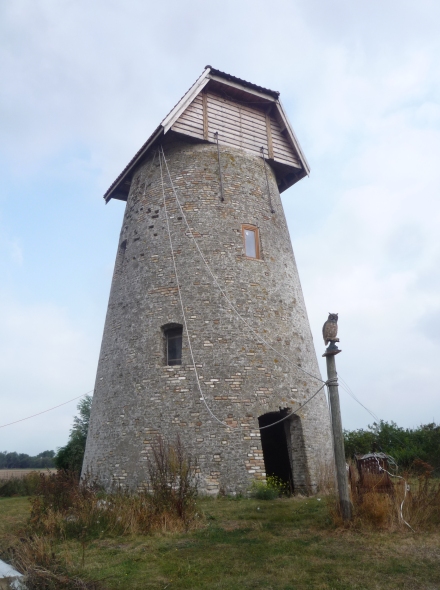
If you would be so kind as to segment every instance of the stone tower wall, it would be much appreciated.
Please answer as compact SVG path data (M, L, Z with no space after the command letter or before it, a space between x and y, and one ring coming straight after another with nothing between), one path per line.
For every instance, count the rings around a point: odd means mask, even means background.
M142 487L147 479L146 458L158 433L172 441L178 433L186 448L198 458L202 492L246 492L253 479L265 476L258 421L259 415L285 408L295 408L313 394L321 383L302 372L296 364L314 375L320 376L298 275L282 205L272 168L263 160L238 149L221 147L224 199L221 203L216 145L173 140L163 144L173 182L192 231L215 276L246 321L274 348L264 344L239 320L210 277L200 257L172 193L168 177L164 175L164 187L179 280L196 366L206 401L213 413L230 427L224 427L210 416L198 392L185 332L183 342L182 366L166 367L163 325L183 322L166 223L159 161L152 155L134 174L122 227L103 338L83 469L109 488L114 481L131 489ZM323 390L313 400L287 421L295 490L314 491L322 464L331 461L329 414ZM245 258L243 248L242 223L259 227L261 260ZM264 165L268 175L274 215L270 211Z

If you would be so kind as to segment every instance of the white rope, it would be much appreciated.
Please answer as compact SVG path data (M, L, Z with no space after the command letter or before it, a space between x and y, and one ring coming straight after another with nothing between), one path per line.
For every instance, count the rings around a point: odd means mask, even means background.
M341 387L360 405L373 417L379 425L381 421L379 417L373 412L364 405L357 397L351 389L346 381L339 375L338 375L341 383Z
M269 425L257 428L259 429L257 430L264 430L262 429L268 428L282 422L288 418L292 417L293 414L295 414L308 403L328 384L325 381L316 392L301 405L293 411L281 419Z
M403 507L409 487L406 480L402 477L391 473L385 469L381 466L377 456L374 453L374 456L378 464L379 470L379 472L384 472L393 477L403 480L404 484L404 497L400 505L400 517L403 523L404 522L414 533L415 531L414 530L408 522L404 519L403 514Z
M168 210L167 212L165 193L163 178L162 161L159 153L159 160L161 175L161 180L164 208L173 264L179 298L186 335L187 339L192 363L196 378L197 386L201 396L200 399L206 407L210 415L220 424L228 428L237 428L240 426L234 427L224 422L213 413L206 400L202 390L191 343L187 321L178 276L176 262L169 223ZM322 390L325 385L329 385L332 380L324 381L317 391L301 405L293 411L274 423L262 427L254 428L252 430L262 430L273 426L289 418L307 404ZM162 150L162 156L165 163L166 163L165 157Z
M198 244L188 223L187 219L177 195L168 166L168 164L164 154L163 146L161 145L162 155L174 195L181 212L183 218L190 234L199 253L213 280L215 285L231 306L237 316L258 339L291 365L299 369L312 378L325 384L326 382L320 378L308 372L299 365L294 363L287 357L274 348L270 343L257 333L247 321L241 315L233 303L219 283L216 277L211 270Z
M189 349L196 378L197 385L201 396L201 399L204 403L210 415L219 423L229 428L229 425L221 420L212 412L207 403L202 390L192 348L183 302L179 283L177 270L169 223L168 213L167 210L163 178L162 163L159 153L159 159L164 207L168 234L170 245L175 276L176 277L177 287L182 313Z

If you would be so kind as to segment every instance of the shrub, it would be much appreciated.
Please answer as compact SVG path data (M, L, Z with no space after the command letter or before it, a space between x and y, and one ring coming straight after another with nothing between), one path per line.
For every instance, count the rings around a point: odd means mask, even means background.
M148 467L152 505L156 513L169 513L176 514L186 525L194 518L197 493L196 465L194 460L185 450L178 436L174 445L167 443L162 437L158 437L152 447L152 452L148 460Z
M440 482L432 476L434 469L428 464L419 460L412 465L412 470L405 473L402 479L393 479L393 487L389 493L376 489L372 486L369 491L362 493L356 493L356 485L352 486L353 518L351 525L358 528L400 529L418 531L440 526ZM336 524L341 525L342 521L339 509L339 501L335 498L330 505L330 512Z
M16 477L13 477L0 484L0 497L25 496L30 496L35 494L38 488L40 479L39 473L35 472L32 472L20 478Z
M389 423L381 421L368 426L368 429L361 429L353 431L344 430L344 439L345 451L347 460L355 454L368 453L379 449L384 452L393 456L399 465L406 469L410 469L415 459L430 463L438 473L440 469L440 455L438 451L440 444L440 425L433 423L422 425L414 429L406 429L399 427L393 422Z
M250 492L252 498L263 500L273 500L283 495L289 495L289 489L287 484L281 479L274 476L268 476L265 481L253 481Z
M13 563L15 567L25 575L24 584L18 587L28 590L96 590L103 588L100 583L85 580L76 575L72 575L67 569L67 560L62 559L55 554L53 544L48 537L33 535L23 536L1 556ZM5 586L13 588L17 586Z
M36 496L32 500L32 507L29 527L34 533L61 538L76 538L85 542L94 538L112 535L145 534L158 530L177 530L188 529L195 518L195 501L197 493L197 483L194 477L194 466L190 456L186 452L178 438L174 446L160 439L153 446L148 466L151 481L149 488L140 493L131 494L127 491L119 489L107 494L91 481L86 479L78 483L78 473L59 470L56 474L40 475Z
M75 417L73 426L70 432L69 440L65 446L58 449L56 456L54 458L54 463L57 468L76 472L80 475L81 473L86 443L92 402L92 397L87 395L78 403L77 408L80 415Z
M417 478L407 475L408 480L412 482L410 488L404 507L403 514L405 519L416 529L424 529L440 525L440 482L432 477L433 469L430 465L418 460L414 466L417 471Z

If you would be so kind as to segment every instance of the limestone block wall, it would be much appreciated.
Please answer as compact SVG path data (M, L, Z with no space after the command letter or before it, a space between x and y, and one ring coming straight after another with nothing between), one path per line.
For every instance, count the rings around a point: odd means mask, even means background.
M299 279L281 201L272 169L263 160L238 149L221 147L224 199L221 203L216 145L190 142L174 140L162 144L172 179L192 232L211 269L243 318L269 345L262 343L237 316L210 277L177 205L168 176L161 172L157 154L151 153L148 160L134 174L120 236L102 344L83 469L109 488L115 482L134 490L144 486L148 478L145 460L158 433L172 441L178 433L187 449L197 457L201 490L207 493L245 492L253 480L266 477L257 418L265 413L298 406L315 392L321 383L300 370L297 365L314 375L320 376ZM295 491L314 491L321 464L332 460L328 410L323 390L306 406L286 421ZM182 366L166 366L163 325L183 322L167 229L162 187L163 182L179 281L196 365L192 364L184 332ZM242 224L255 225L259 230L261 260L247 258L243 253ZM207 411L196 385L195 368L209 408L227 427L216 422ZM273 210L271 214L263 165L268 173Z

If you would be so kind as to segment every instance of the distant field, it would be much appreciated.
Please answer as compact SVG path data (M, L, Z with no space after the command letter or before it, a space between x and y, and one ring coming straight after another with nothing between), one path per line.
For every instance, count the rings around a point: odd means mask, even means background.
M32 472L54 472L57 470L54 468L46 468L42 469L0 469L0 480L7 480L13 478L21 478Z

